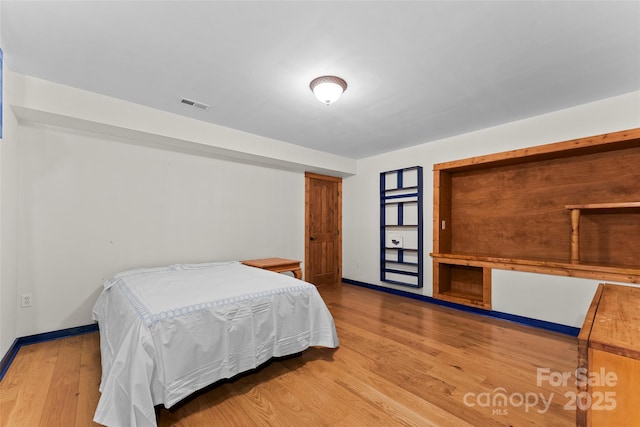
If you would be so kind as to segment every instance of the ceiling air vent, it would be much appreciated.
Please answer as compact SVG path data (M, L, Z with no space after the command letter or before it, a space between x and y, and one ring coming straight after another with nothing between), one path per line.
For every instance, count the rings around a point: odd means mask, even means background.
M207 110L209 107L209 105L203 103L188 99L184 98L181 98L179 103L203 110Z

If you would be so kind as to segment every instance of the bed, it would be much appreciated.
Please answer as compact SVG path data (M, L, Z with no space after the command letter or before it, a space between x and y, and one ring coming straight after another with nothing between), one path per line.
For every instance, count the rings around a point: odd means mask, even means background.
M101 396L94 417L95 422L109 426L156 426L154 406L162 404L168 408L198 390L217 381L257 367L272 358L299 353L311 346L338 347L338 340L333 319L315 286L286 275L243 265L236 261L199 264L181 264L164 267L132 270L117 274L104 283L104 287L93 308L93 318L99 323L102 372L100 388Z

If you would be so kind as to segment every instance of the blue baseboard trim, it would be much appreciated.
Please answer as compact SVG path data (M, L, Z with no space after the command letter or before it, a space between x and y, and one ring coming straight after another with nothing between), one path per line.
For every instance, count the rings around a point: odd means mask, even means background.
M45 342L57 339L94 332L98 331L98 323L70 328L22 337L16 339L0 362L0 381L3 379L6 372L13 361L19 350L22 346L32 344Z
M18 338L12 344L5 355L0 362L0 381L1 381L16 355L18 351L20 346L18 343Z
M343 283L354 285L367 288L374 290L414 299L424 302L456 309L467 312L496 318L509 321L526 326L530 326L577 337L580 331L580 328L573 327L556 323L545 321L507 313L473 307L441 300L427 296L367 283L346 278L342 278Z

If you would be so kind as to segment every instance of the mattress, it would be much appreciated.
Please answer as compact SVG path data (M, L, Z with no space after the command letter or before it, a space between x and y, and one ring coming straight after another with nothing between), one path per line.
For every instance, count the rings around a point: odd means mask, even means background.
M164 267L132 270L117 274L104 283L104 287L93 308L93 318L99 323L102 375L100 387L101 395L94 417L95 422L109 426L156 426L154 406L161 404L168 408L198 390L217 381L257 367L271 358L298 353L311 346L338 347L338 339L332 317L315 286L289 276L243 265L236 261L200 264L180 264Z

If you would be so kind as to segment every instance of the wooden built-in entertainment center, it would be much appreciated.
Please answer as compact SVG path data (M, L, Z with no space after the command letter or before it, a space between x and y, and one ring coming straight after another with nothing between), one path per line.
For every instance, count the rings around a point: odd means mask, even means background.
M434 164L433 296L443 300L491 309L491 269L502 269L632 283L640 283L640 128L449 162Z

